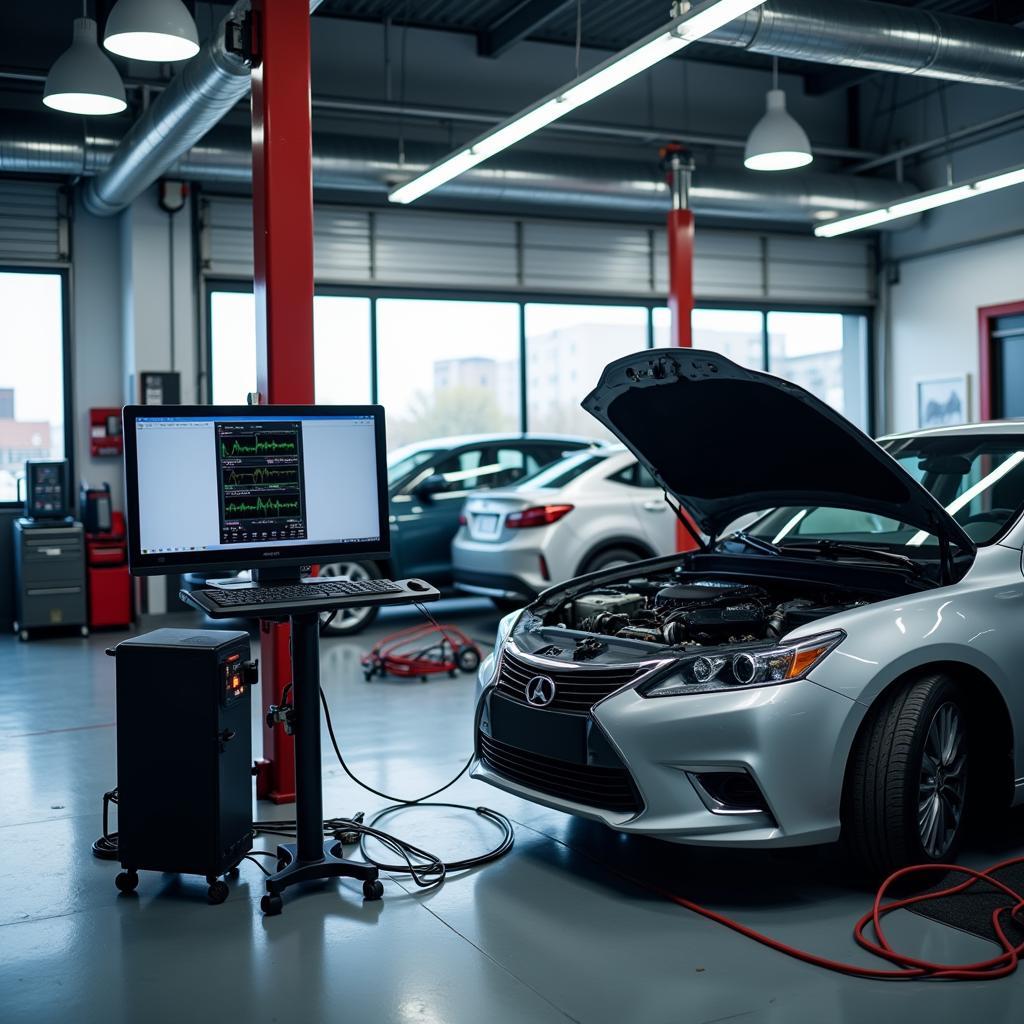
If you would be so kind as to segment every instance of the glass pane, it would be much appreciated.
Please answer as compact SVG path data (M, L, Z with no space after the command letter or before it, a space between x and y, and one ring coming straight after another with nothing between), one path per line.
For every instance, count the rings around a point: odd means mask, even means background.
M762 335L763 313L755 310L695 309L692 315L693 345L697 348L718 352L740 365L757 370L763 369L763 356ZM657 307L653 311L654 346L667 347L670 343L671 316L667 307Z
M531 432L549 432L607 438L609 434L580 406L580 402L597 384L602 368L614 359L645 348L647 343L647 310L643 307L530 303L525 306L526 326L528 426Z
M318 295L314 297L314 365L316 402L323 404L362 404L370 401L370 300L366 298ZM246 292L212 292L211 297L210 340L212 372L212 400L214 404L244 404L248 393L257 389L254 294Z
M519 430L519 311L516 303L402 299L380 299L377 305L379 401L387 408L388 441L390 448L436 437Z
M255 331L255 307L253 294L241 292L212 292L210 302L209 340L211 355L211 388L213 405L245 405L247 395L256 390L257 370Z
M3 312L4 328L0 343L0 503L17 501L17 480L24 476L24 462L29 459L61 459L65 457L64 442L63 309L62 278L57 274L10 273L0 273L0 308Z
M366 298L319 295L314 297L314 365L316 402L322 404L365 404L371 402L370 341L371 301Z
M834 313L788 312L770 312L768 318L770 372L791 380L811 392L861 427L866 427L866 359L867 321L865 316Z

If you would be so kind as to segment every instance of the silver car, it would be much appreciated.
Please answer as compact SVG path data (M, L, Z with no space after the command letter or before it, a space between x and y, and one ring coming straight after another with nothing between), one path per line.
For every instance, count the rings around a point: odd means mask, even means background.
M700 540L700 550L585 576L547 591L529 607L502 620L495 650L480 667L475 778L549 806L602 821L614 829L688 843L760 847L823 843L842 837L871 872L955 857L968 818L1024 801L1024 422L987 423L892 436L876 443L823 403L792 383L739 367L718 354L693 350L650 350L612 362L583 406L622 440L679 506ZM763 513L744 529L734 528L741 516Z
M623 565L676 550L676 521L658 484L632 453L620 445L575 451L513 487L471 494L463 507L459 530L452 543L452 565L456 588L491 597L496 603L521 605L555 583L582 574Z

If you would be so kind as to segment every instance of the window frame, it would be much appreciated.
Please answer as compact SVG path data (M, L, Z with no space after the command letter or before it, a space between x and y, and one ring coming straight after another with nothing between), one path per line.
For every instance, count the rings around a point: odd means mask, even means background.
M1 263L0 273L35 274L57 275L61 280L61 304L62 344L64 457L68 463L69 470L68 477L72 491L72 507L77 507L77 489L75 471L76 460L75 443L75 408L72 369L72 354L73 350L71 304L71 270L68 266L24 265ZM23 501L0 501L0 513L24 508Z
M666 306L661 297L613 296L594 296L586 293L525 291L520 289L464 289L375 285L371 283L340 284L314 282L315 295L366 298L370 300L370 402L377 403L379 393L377 299L397 299L517 303L519 310L519 371L520 431L529 432L526 345L526 305L532 303L559 305L626 306L647 309L646 348L654 348L653 310ZM778 301L696 300L696 308L759 312L761 316L762 368L767 373L769 354L768 314L772 312L796 312L863 316L866 324L865 387L867 433L873 437L876 429L875 344L874 305L814 304ZM203 331L205 386L201 388L208 404L212 396L211 296L213 292L253 292L252 281L243 278L204 276L205 312Z

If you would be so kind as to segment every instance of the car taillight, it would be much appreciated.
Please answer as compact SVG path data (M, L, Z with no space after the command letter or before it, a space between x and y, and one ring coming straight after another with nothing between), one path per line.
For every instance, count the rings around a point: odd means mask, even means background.
M506 528L521 528L536 527L553 524L561 519L575 507L568 504L560 504L531 507L521 511L508 514L505 520Z

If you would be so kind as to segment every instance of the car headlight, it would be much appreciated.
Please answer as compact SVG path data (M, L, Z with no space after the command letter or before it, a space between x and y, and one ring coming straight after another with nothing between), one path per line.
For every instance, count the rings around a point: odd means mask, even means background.
M645 697L661 697L776 684L802 679L845 639L846 634L841 629L780 644L708 649L683 659L672 675L638 691Z
M493 681L496 674L501 650L519 618L522 613L521 609L506 615L499 621L494 648L482 662L478 671L477 681L480 690L486 689Z

